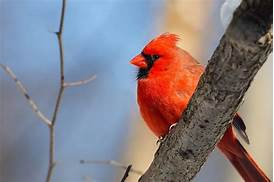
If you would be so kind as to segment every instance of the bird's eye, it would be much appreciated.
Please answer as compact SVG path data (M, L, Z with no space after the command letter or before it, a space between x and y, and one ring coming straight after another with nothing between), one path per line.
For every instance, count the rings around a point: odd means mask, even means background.
M147 54L143 52L140 54L148 61L153 63L155 61L160 58L160 56L156 54Z
M153 61L154 61L160 58L160 56L158 55L152 55L151 57Z

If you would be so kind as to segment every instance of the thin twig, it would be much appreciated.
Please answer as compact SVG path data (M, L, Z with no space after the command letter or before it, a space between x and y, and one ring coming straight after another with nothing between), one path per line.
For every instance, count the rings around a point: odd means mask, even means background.
M67 87L79 86L88 83L96 78L96 75L93 76L85 80L82 80L74 82L65 83L64 68L64 52L62 38L63 28L64 24L64 20L66 5L66 0L62 0L62 6L60 22L59 29L56 33L58 40L60 59L60 84L55 106L54 111L52 115L52 120L49 120L39 109L32 98L31 98L23 84L19 81L14 73L8 66L1 64L0 65L0 66L7 74L9 76L13 79L18 89L23 95L27 100L31 108L36 114L44 123L48 125L49 129L49 162L46 180L46 182L50 182L52 177L53 169L54 168L56 164L55 157L55 125L58 113L60 109L60 106L62 98L64 93L64 89Z
M49 182L51 181L51 178L53 170L56 164L55 159L55 125L58 112L60 107L61 101L64 91L64 82L65 78L64 73L64 52L62 39L63 27L64 23L64 19L66 4L66 0L63 0L62 3L61 17L60 20L59 31L57 32L56 33L58 40L59 49L60 57L60 85L58 94L56 102L54 111L53 113L51 125L49 127L50 136L49 149L49 166L46 181Z
M126 170L121 180L121 182L125 182L126 179L129 175L129 173L132 167L132 165L129 165Z
M80 160L80 163L83 164L104 164L113 166L121 168L126 170L129 167L125 165L113 160ZM144 174L142 173L144 172L134 169L133 167L132 169L131 167L130 172L140 175Z
M64 87L66 88L67 87L71 87L80 86L88 83L96 79L96 75L91 76L90 78L83 80L72 82L64 83Z
M54 125L56 120L57 114L60 107L60 105L61 99L63 95L65 79L64 72L64 51L62 37L63 30L64 18L65 11L66 5L66 0L63 0L62 3L62 7L60 23L59 31L57 32L56 33L58 40L59 49L60 59L60 86L58 94L52 120L52 125Z
M14 73L8 66L1 64L0 65L0 66L7 74L9 76L13 79L18 89L26 99L34 113L36 114L41 121L48 125L52 124L51 123L51 122L39 109L37 105L32 98L31 98L26 89L19 79L18 79Z

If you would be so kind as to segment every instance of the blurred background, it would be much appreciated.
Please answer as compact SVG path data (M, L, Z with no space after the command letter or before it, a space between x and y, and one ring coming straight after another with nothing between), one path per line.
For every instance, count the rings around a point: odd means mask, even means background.
M68 0L64 27L63 40L65 52L65 81L76 81L97 74L97 79L86 85L66 89L57 121L56 132L56 151L57 165L54 170L52 181L57 182L66 182L91 181L106 182L119 181L123 175L124 169L109 165L97 164L80 164L79 160L114 160L126 165L132 164L135 170L146 171L153 158L153 154L157 148L156 139L146 127L140 116L136 102L136 84L135 77L137 70L128 64L131 58L140 52L144 45L154 37L165 32L177 33L181 38L180 46L188 51L197 59L205 65L216 47L234 9L240 1L238 0L172 0ZM0 63L9 65L27 88L30 95L37 103L40 108L49 118L52 114L58 90L59 78L59 54L57 38L54 32L58 31L61 8L61 1L51 0L0 0ZM0 70L0 181L7 182L36 182L45 180L48 164L48 128L36 116L29 107L25 99L18 91L14 83L4 72ZM246 123L251 144L245 146L270 178L272 178L272 54L257 75L247 94L239 112ZM242 181L238 174L216 148L212 153L200 172L194 180L198 182L238 182ZM129 182L137 181L139 175L130 172Z

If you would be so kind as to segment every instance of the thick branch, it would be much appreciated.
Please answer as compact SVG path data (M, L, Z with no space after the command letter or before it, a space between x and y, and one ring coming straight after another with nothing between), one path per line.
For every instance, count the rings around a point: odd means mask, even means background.
M236 112L243 97L254 77L265 61L272 50L272 4L272 0L243 0L241 4L237 9L230 24L208 64L205 72L200 79L198 86L184 114L177 125L160 146L151 165L144 175L139 180L143 182L164 181L190 181L197 174L211 152L226 130L232 118Z

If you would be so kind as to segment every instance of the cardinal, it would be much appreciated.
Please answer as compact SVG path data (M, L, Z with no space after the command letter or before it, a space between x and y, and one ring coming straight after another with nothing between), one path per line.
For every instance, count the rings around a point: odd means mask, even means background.
M137 80L137 99L140 111L143 118L149 128L156 136L160 138L165 136L169 133L170 127L178 122L182 113L186 108L189 101L198 83L200 77L204 71L204 67L187 52L176 45L179 39L177 35L173 34L165 33L154 39L145 46L141 53L132 59L130 63L138 67ZM220 141L217 146L232 164L246 182L265 182L270 181L263 171L258 166L255 161L240 143L234 131L235 129L248 144L249 140L246 134L246 127L239 114L236 114L231 124Z

